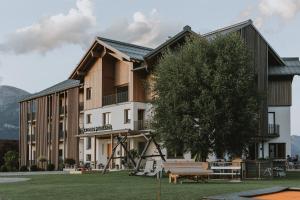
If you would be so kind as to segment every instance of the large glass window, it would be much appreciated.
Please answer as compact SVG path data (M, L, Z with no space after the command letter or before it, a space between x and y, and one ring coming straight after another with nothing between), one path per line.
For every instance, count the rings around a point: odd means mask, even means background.
M285 159L286 155L286 144L284 143L269 143L269 157L273 159L275 158L276 159Z

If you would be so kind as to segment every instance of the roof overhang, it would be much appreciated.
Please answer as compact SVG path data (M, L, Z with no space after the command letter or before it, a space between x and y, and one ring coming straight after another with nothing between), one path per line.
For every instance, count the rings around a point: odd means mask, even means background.
M78 79L86 74L86 72L89 68L97 59L97 58L101 58L106 55L109 55L119 60L123 60L130 61L130 57L127 55L114 48L97 38L96 38L93 43L78 64L69 77L69 79Z
M300 62L298 57L289 58L282 58L282 61L283 59L285 65L279 66L270 66L268 70L269 72L269 76L289 76L300 75Z

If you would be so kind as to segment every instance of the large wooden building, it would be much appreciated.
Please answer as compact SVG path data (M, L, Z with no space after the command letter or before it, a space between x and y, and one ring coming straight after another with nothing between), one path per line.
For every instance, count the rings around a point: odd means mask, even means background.
M157 155L157 145L149 140L146 133L149 132L149 121L152 117L153 109L150 102L151 98L151 89L144 84L151 80L151 70L157 63L163 52L166 48L173 48L185 42L186 38L192 35L198 35L187 25L183 30L159 46L153 49L104 38L97 37L67 80L24 99L20 103L20 164L28 166L37 162L40 157L44 157L57 168L64 159L71 158L75 160L77 164L84 164L88 163L94 168L100 168L106 164L112 154L117 158L125 157L128 149L135 149L140 153L147 148L146 154ZM265 97L261 103L259 128L257 133L252 133L255 142L251 149L253 157L264 157L283 158L290 154L290 121L291 91L293 76L300 73L300 63L298 58L281 58L253 25L251 19L234 25L201 35L209 40L219 34L226 34L234 32L239 33L252 53L254 67L257 73L258 89ZM191 159L190 153L175 155L163 149L167 159ZM121 159L112 159L109 168L124 168L123 164ZM117 146L119 136L127 137L126 146Z

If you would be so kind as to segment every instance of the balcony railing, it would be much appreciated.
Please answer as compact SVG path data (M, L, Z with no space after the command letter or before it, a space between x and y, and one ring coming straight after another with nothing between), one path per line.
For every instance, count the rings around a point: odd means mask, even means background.
M84 102L80 102L79 105L79 111L83 111L84 109Z
M59 133L59 139L64 139L64 131L60 130Z
M151 125L152 121L151 123L151 120L137 120L139 121L135 121L134 124L134 129L137 130L148 130L152 128Z
M29 142L32 141L30 142L35 142L36 140L35 134L33 135L27 135L27 141Z
M269 124L268 127L268 136L275 137L279 137L280 133L279 131L280 129L280 125L276 124Z
M120 92L115 94L104 96L103 96L102 100L103 106L108 105L119 103L126 102L128 101L128 91L123 91L125 92Z
M36 113L34 112L30 113L27 113L27 119L28 121L32 120L36 120Z
M67 113L67 107L63 106L60 106L59 109L59 114L62 115L65 113Z

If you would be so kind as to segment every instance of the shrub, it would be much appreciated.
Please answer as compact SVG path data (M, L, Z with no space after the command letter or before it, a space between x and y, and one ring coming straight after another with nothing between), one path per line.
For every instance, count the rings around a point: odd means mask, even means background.
M27 166L24 166L24 165L20 167L20 171L23 172L29 171L28 170Z
M2 165L0 168L0 171L3 172L8 172L8 169L6 165Z
M65 163L67 167L71 167L72 166L75 164L75 160L71 158L66 158L64 162Z
M47 171L54 171L55 167L55 165L50 163L50 164L47 165Z
M38 165L31 165L30 167L30 171L38 171L40 169L36 166Z

